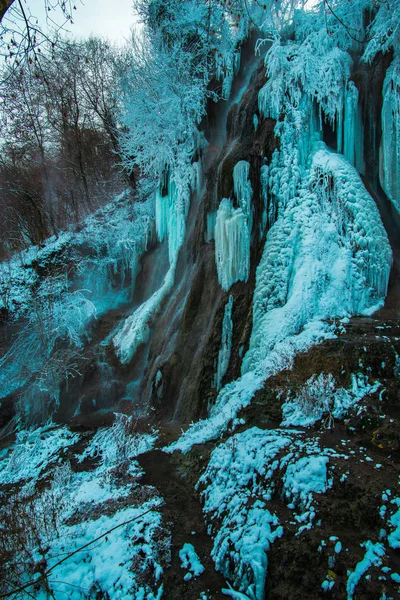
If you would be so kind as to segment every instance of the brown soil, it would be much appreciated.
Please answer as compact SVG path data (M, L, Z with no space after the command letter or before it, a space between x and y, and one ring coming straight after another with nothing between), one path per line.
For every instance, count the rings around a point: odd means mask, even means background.
M156 449L139 457L139 462L145 473L141 483L156 487L164 499L164 504L161 510L165 526L170 528L172 535L172 547L171 566L165 570L163 578L164 590L164 597L170 600L197 600L202 592L206 592L208 597L216 600L224 598L221 589L226 586L224 579L215 569L211 556L213 542L207 532L198 493L194 489L192 484L179 469L174 457ZM186 572L181 566L179 551L185 543L191 543L194 547L205 570L198 578L193 578L186 582L183 579Z

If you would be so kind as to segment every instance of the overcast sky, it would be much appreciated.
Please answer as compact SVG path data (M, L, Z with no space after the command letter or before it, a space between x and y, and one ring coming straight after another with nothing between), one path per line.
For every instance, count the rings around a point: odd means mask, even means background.
M124 39L128 38L130 34L130 29L134 22L132 4L132 0L75 0L77 10L73 11L73 16L74 24L67 27L75 38L87 37L91 34L103 36L116 43L123 43ZM25 6L29 7L32 14L39 18L39 22L43 28L45 21L44 0L23 0ZM61 23L61 11L51 13L58 17L57 22Z

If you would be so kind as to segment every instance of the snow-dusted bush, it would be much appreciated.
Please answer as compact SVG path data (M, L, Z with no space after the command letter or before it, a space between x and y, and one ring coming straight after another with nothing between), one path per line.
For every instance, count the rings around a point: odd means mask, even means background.
M342 419L348 414L349 410L356 406L366 395L371 394L378 390L381 384L377 382L370 384L367 377L360 373L351 376L351 387L347 389L337 387L336 381L330 373L326 375L322 373L317 376L313 375L296 393L289 392L286 401L282 406L283 426L309 426L324 418L326 427L332 427L335 419Z

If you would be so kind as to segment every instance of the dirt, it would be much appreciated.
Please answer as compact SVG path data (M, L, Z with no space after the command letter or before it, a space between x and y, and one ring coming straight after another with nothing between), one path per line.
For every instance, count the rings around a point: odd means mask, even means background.
M164 525L170 528L172 537L171 566L165 570L163 578L164 590L164 597L170 600L197 600L202 592L206 592L209 598L216 600L227 598L220 591L226 586L224 578L216 571L211 556L213 542L207 532L203 517L202 509L198 493L194 489L192 484L179 469L179 464L175 461L174 457L159 450L154 450L139 457L139 463L145 472L141 484L155 486L164 500L164 504L161 510L163 515ZM181 566L179 551L185 543L192 543L205 570L199 577L184 581L185 570Z

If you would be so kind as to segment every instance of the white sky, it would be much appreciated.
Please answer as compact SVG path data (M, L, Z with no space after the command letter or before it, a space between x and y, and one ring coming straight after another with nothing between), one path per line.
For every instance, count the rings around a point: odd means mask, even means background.
M69 25L68 28L71 32L72 36L77 38L88 37L92 34L99 36L106 37L113 42L122 44L130 35L130 30L134 22L132 0L75 0L75 4L78 9L73 11L73 25ZM28 7L32 15L38 17L41 26L45 29L45 19L44 0L23 0L25 7ZM57 23L61 24L62 20L61 11L51 13L55 20L57 14Z

